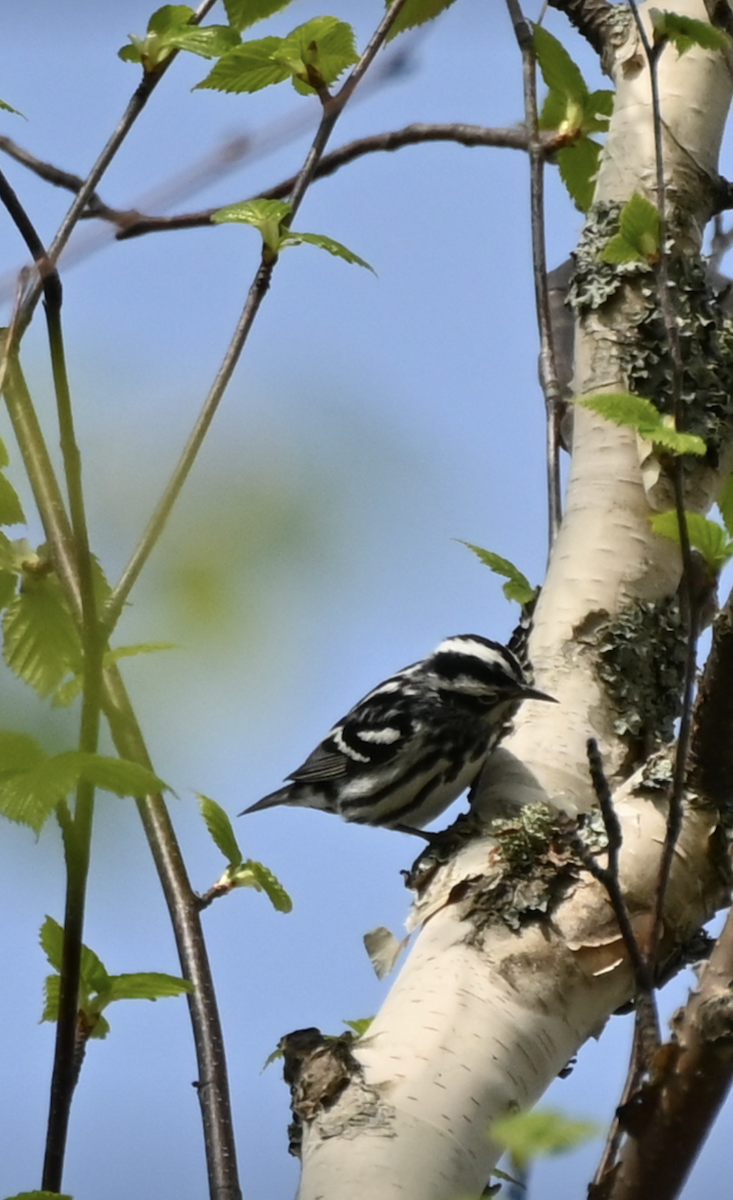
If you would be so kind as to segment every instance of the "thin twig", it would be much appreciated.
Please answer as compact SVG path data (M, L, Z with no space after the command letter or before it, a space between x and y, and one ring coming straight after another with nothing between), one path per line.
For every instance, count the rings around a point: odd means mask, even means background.
M180 51L174 50L152 71L146 72L130 100L124 113L74 199L48 249L48 255L53 263L57 261L102 178L160 80L170 67ZM30 320L40 297L42 285L39 279L29 290L24 300L19 319L22 332ZM211 9L217 0L204 0L191 19L191 24L198 24Z
M552 551L562 518L559 459L562 392L558 378L548 288L544 212L544 166L546 155L539 130L536 79L536 59L531 26L523 14L518 0L506 0L523 63L524 105L530 167L531 226L535 304L540 339L539 373L546 406L546 465L548 520L548 553Z
M522 127L492 128L459 123L435 124L414 123L402 129L357 139L322 157L314 174L314 180L328 177L350 162L370 153L395 151L409 145L447 141L470 147L479 146L528 150L528 136ZM202 227L209 225L217 207L194 212L155 217L142 214L119 213L120 230L115 238L120 241L152 233ZM248 199L278 199L288 197L293 189L297 176L292 176L256 194ZM561 139L555 132L539 133L543 156L554 151Z
M99 638L91 556L81 478L81 459L76 441L61 322L62 286L58 275L29 216L0 171L0 198L24 239L38 268L44 292L50 352L79 581L82 614L83 686L79 749L90 754L97 751L101 708L101 677L103 645ZM85 902L90 856L95 784L82 778L77 785L75 811L65 839L67 883L60 988L42 1187L60 1193L72 1100L80 1068L77 1024Z
M213 382L191 434L158 505L106 605L103 614L104 627L110 634L116 623L129 594L160 536L196 458L245 345L252 325L268 289L277 258L263 254L262 261L251 284L243 310L222 363ZM406 0L394 0L350 76L336 95L328 99L321 122L290 195L291 217L295 214L312 180L332 130L343 108L391 28Z

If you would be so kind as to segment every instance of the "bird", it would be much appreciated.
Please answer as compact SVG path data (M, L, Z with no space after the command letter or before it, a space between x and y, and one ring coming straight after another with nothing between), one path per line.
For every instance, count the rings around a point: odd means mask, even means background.
M302 806L334 813L349 821L416 833L440 815L463 791L476 783L486 760L525 699L555 702L553 698L530 685L516 656L505 646L476 634L459 634L443 640L429 656L400 670L371 690L332 728L300 767L287 776L285 785L240 812L239 816L281 805Z

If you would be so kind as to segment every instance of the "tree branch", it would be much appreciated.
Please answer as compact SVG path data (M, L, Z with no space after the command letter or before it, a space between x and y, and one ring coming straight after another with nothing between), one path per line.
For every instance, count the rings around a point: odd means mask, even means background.
M602 60L606 49L607 33L610 19L618 8L607 0L548 0L549 6L565 14L571 23L586 39Z
M538 122L536 79L536 63L533 34L517 0L507 0L507 5L522 58L525 117L530 165L530 199L533 270L536 310L540 340L539 373L546 406L546 465L548 520L548 552L552 550L562 518L559 460L559 432L562 404L562 390L558 379L550 305L544 229L544 169L545 153L541 143Z

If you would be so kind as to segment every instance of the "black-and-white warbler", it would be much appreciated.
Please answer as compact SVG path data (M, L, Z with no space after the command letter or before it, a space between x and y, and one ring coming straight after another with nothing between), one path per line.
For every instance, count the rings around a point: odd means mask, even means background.
M338 722L301 766L287 777L291 782L244 810L246 814L278 805L305 806L336 813L348 821L395 828L421 828L442 813L464 790L476 782L486 759L524 699L550 700L554 699L530 686L516 657L506 648L479 635L464 634L445 639L430 656L401 670L373 689Z

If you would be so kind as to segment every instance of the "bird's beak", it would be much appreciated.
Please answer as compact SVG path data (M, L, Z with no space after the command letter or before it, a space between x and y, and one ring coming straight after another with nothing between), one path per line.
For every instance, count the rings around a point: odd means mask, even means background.
M559 703L556 698L536 689L527 686L522 688L522 699L533 699L555 703Z

